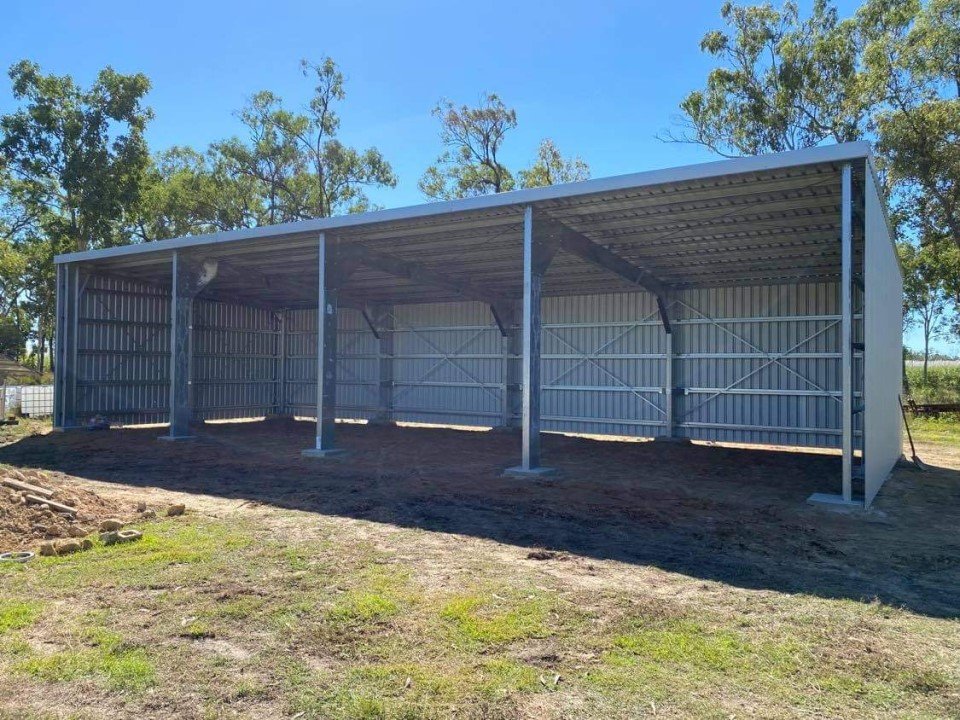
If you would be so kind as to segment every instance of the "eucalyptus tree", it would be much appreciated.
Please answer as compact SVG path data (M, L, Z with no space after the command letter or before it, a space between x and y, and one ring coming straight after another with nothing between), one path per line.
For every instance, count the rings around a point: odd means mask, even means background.
M503 144L509 132L517 127L517 115L515 110L505 105L497 94L487 92L476 106L458 105L443 99L432 111L441 124L440 137L444 150L434 163L428 167L418 183L421 192L430 199L444 200L503 192L519 187L536 187L589 178L589 167L581 158L565 159L551 139L543 140L538 149L538 155L532 166L513 173L501 159Z
M0 118L0 167L4 178L1 189L5 203L15 205L19 221L6 239L25 257L18 307L29 313L39 370L43 368L45 355L53 334L54 292L53 256L57 253L116 245L126 241L125 225L137 206L149 158L144 131L153 114L142 102L151 85L144 74L123 75L109 67L102 70L89 88L79 87L71 77L43 73L37 64L23 59L9 69L15 108Z

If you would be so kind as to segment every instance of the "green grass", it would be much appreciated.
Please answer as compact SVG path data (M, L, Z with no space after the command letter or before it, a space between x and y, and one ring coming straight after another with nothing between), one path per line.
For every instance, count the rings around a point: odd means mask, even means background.
M502 645L525 639L548 637L554 632L549 622L549 614L554 604L550 597L542 593L511 599L499 597L491 592L487 593L459 596L448 601L442 606L439 615L453 631L455 639L461 643L478 643L482 645Z
M914 441L932 443L955 447L960 446L960 418L953 416L945 415L938 418L918 417L908 416L909 425Z
M0 598L0 636L10 631L28 627L39 617L43 604L35 601L25 601L4 599Z
M922 366L908 366L906 370L906 383L909 388L908 397L919 403L953 403L960 402L960 364L945 366L931 365L928 369L928 375L924 381Z
M147 651L143 648L128 646L119 634L98 628L85 633L85 645L77 649L64 650L48 655L33 655L12 665L14 672L23 673L48 682L67 682L83 678L100 679L109 690L140 692L155 684L155 670Z

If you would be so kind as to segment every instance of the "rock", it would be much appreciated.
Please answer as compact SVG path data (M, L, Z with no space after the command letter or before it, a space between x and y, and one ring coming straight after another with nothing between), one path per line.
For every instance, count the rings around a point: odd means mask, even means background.
M88 550L93 548L93 541L89 538L85 538L80 541L81 546L83 550Z
M142 513L146 512L147 508L147 504L146 503L141 501L137 503L137 512Z
M120 530L124 525L124 523L118 519L114 518L103 519L99 525L99 530L102 532L110 532Z
M86 528L76 525L71 525L68 529L68 533L71 537L76 538L82 538L89 534Z
M47 530L46 536L50 537L54 537L56 538L63 537L64 533L60 527L56 525L51 525Z
M54 543L49 541L41 543L39 550L39 554L42 556L55 556L57 553L56 548Z
M156 512L151 509L143 512L142 517L145 519L155 519L157 516Z
M41 511L48 511L48 513L51 509L51 506L46 503L42 503L39 507Z
M114 544L118 542L118 531L108 531L100 534L100 538L104 545L110 545Z
M41 524L34 524L31 528L31 532L37 535L47 535L49 528L48 526Z
M62 541L56 544L56 548L57 554L62 555L69 554L80 551L82 548L82 544L76 540L65 540L67 541Z
M185 504L179 503L181 504L173 504L168 507L166 513L167 517L172 517L179 516L184 514L186 509Z

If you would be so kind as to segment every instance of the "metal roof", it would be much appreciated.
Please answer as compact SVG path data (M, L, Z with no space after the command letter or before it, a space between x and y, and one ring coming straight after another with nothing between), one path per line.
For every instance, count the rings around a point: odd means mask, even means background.
M462 283L504 298L521 296L523 210L532 205L538 222L557 222L642 269L666 287L681 288L833 280L840 276L840 167L852 161L856 187L863 187L863 177L872 165L869 144L856 142L769 155L734 159L425 205L196 236L57 256L56 263L82 262L94 271L157 284L169 284L171 251L180 250L219 261L219 274L203 295L275 307L316 305L317 237L320 232L344 247L355 245L448 278L451 285ZM343 287L343 294L370 303L407 303L457 300L463 297L454 290L415 282L362 265ZM574 255L559 252L544 280L544 294L565 295L638 288L628 281ZM863 247L862 223L855 223L855 268L860 266Z

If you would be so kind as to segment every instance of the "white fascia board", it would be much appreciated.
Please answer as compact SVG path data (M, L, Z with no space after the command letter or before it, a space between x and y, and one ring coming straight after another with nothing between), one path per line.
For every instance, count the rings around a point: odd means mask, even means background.
M762 172L822 163L872 158L870 146L865 140L764 155L737 158L543 187L357 214L315 219L130 245L58 255L55 259L56 264L105 259L139 254L168 252L172 250L293 234L328 232L347 228L515 206L520 207L539 202L635 189L669 183L708 179L751 172Z

